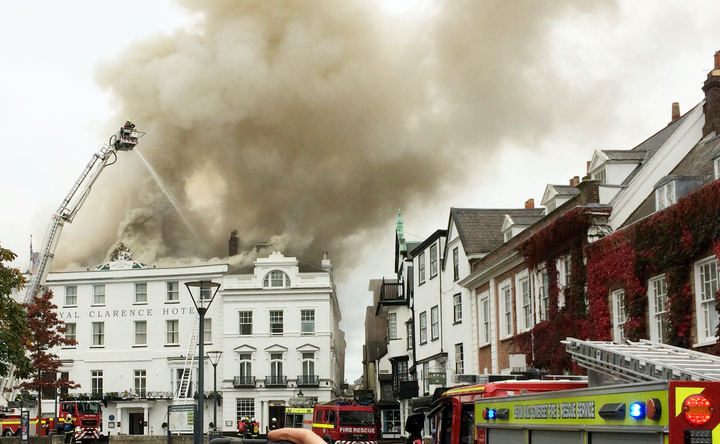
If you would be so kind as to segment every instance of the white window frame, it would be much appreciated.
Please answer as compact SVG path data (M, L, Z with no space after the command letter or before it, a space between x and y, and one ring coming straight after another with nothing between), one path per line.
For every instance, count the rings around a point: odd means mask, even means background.
M135 283L135 293L134 304L148 304L148 292L147 283Z
M430 246L430 279L436 277L438 273L438 245L439 244L435 243Z
M537 305L536 309L537 317L536 323L548 320L549 304L549 278L546 270L542 269L536 273L536 283L535 287L537 290Z
M458 293L453 296L453 319L454 323L462 323L463 314L462 309L462 293Z
M534 313L532 284L528 270L525 270L515 276L515 289L516 299L515 303L516 309L516 322L518 334L528 331L534 326Z
M490 306L489 291L485 291L480 293L478 297L479 305L479 312L480 327L478 330L480 347L490 344L491 336L491 321Z
M270 335L277 336L282 336L284 333L284 310L269 310L269 331Z
M103 395L103 370L91 370L91 394L99 395Z
M143 396L146 392L147 388L147 374L146 370L134 370L134 385L135 393L139 396Z
M314 335L315 331L315 309L302 309L301 312L301 335Z
M453 252L453 280L455 281L459 280L460 273L459 272L459 247L454 247Z
M606 168L604 166L603 168L599 170L592 174L592 178L595 180L600 180L600 185L605 185L607 182L606 172Z
M173 320L166 320L166 325L165 346L176 346L180 344L179 333L179 320L175 319Z
M303 374L302 372L303 377L308 378L307 381L310 382L310 378L315 376L314 364L315 360L315 352L302 352L302 366Z
M407 322L406 324L407 340L406 346L407 350L412 350L414 346L413 341L414 341L413 332L413 323L411 322Z
M663 327L667 330L668 322L667 311L665 305L667 298L667 281L664 274L649 279L648 284L649 324L650 322L650 340L656 342L663 343L667 343L667 338L663 338Z
M720 179L720 157L715 159L714 160L714 179L716 180Z
M147 346L147 321L142 320L140 321L134 321L134 346L143 346L143 347Z
M455 374L464 374L464 350L463 343L458 343L460 344L455 344Z
M436 306L431 307L431 340L433 341L439 339L440 335L439 318L439 308L436 304Z
M289 276L284 271L280 270L273 270L266 274L263 280L263 288L286 288L291 286L291 282Z
M96 306L99 305L105 305L105 295L106 297L105 288L105 284L94 284L93 287L93 301L92 305Z
M419 318L419 332L420 332L419 336L420 344L423 344L427 343L427 313L428 312L424 311L420 313Z
M503 234L503 239L504 243L505 243L512 239L512 228L508 228Z
M627 321L626 304L626 293L624 289L617 289L612 292L613 314L613 340L617 343L625 343L624 325Z
M212 319L210 318L204 318L203 335L204 344L212 344Z
M675 181L671 179L671 181L657 188L655 191L656 211L660 211L676 203L677 201L677 196L675 186Z
M104 322L91 322L92 332L92 347L105 347L104 334Z
M425 281L425 252L423 251L418 257L418 281L420 285L424 283Z
M73 307L77 306L77 286L66 286L65 289L65 306L69 307Z
M500 333L499 337L501 340L509 338L513 336L513 318L512 301L513 297L511 279L507 279L498 285L498 293L499 297L498 300L500 311Z
M253 333L253 311L238 311L239 333L240 336L251 336ZM243 333L243 325L249 325L249 333ZM248 321L250 322L243 322Z
M713 325L711 320L707 317L718 319L718 315L715 309L715 301L714 297L720 282L720 272L718 272L718 262L716 256L710 256L699 261L694 264L695 296L697 327L698 346L716 344L716 339L715 332L717 328L717 322ZM710 276L706 276L709 271Z
M77 324L73 322L71 323L64 323L64 325L67 329L64 335L66 340L77 340ZM76 346L68 346L73 348Z
M166 302L179 302L179 281L167 281L166 284Z
M388 325L388 340L398 339L397 324L397 313L393 312L388 313L387 319Z

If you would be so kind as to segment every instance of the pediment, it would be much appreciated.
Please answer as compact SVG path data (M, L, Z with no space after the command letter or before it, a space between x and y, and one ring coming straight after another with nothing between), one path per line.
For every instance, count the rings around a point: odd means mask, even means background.
M279 344L273 344L273 345L266 347L264 350L269 353L278 353L283 352L281 353L287 352L288 348Z
M594 171L599 168L609 160L609 158L603 152L599 150L595 150L588 169L588 172L592 173Z

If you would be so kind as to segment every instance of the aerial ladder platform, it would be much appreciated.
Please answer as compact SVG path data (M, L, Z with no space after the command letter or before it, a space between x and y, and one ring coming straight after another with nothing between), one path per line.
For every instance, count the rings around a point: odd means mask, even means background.
M639 382L681 380L708 381L720 381L720 357L651 341L642 339L636 342L628 341L621 343L601 341L586 341L568 337L563 343L575 362L589 371L589 377L593 371L623 382Z

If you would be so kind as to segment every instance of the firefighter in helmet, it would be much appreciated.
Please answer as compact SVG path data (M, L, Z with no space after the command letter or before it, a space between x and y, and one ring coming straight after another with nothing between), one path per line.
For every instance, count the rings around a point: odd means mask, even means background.
M253 425L249 417L245 417L244 427L243 436L244 439L250 438L253 429Z
M251 438L257 438L259 433L259 421L258 423L254 417L251 420Z
M271 420L271 423L269 427L269 430L275 430L277 427L277 422L276 418L273 417Z
M74 435L75 428L74 419L69 412L64 419L64 444L71 444L73 439Z

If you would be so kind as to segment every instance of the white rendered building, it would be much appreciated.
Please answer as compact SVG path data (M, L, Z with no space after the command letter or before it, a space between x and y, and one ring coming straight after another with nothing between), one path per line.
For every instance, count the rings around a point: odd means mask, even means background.
M103 434L164 434L169 404L196 403L198 366L197 347L190 351L191 339L199 317L185 283L193 281L213 281L221 286L207 313L200 337L204 337L204 351L224 351L217 366L217 388L222 397L216 413L213 398L213 366L208 359L204 359L204 429L207 433L217 413L217 430L237 430L237 419L246 416L256 417L263 431L274 415L282 422L284 407L298 401L326 401L337 395L343 378L345 345L344 334L339 328L340 313L329 259L324 259L321 267L304 264L277 252L231 275L227 264L163 268L151 268L132 260L129 254L121 251L115 259L90 270L48 274L47 285L53 292L59 315L68 328L67 336L77 339L77 345L54 350L62 362L59 376L81 384L80 388L70 390L70 395L102 400L107 404L103 411ZM177 399L184 373L191 376L187 399ZM55 411L55 399L43 399L43 412ZM252 376L253 385L242 376Z

